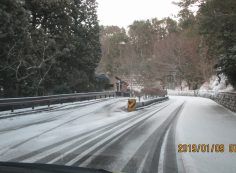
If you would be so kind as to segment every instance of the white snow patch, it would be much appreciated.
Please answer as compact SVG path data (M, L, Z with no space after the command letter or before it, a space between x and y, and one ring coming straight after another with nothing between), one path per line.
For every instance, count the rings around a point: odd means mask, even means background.
M209 99L202 98L186 97L174 97L177 99L183 99L187 100L187 101L179 119L177 125L177 141L176 145L181 144L225 144L225 153L215 153L217 152L209 153L205 153L201 152L197 153L176 153L182 157L184 165L186 172L194 173L196 172L207 173L212 172L216 173L220 172L229 173L235 172L236 166L236 153L229 153L228 148L228 144L235 144L236 142L235 133L236 135L236 114L228 110Z
M205 91L209 90L216 91L226 91L230 92L234 91L233 87L229 84L227 84L227 79L224 75L220 75L221 80L219 82L219 78L218 77L214 75L215 76L213 76L209 79L210 80L206 82L200 87L200 91Z

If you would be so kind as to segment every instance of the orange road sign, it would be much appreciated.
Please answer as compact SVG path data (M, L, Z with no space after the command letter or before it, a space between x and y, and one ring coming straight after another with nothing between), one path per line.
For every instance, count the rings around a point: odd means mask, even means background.
M129 99L128 102L128 112L134 111L136 108L136 99Z

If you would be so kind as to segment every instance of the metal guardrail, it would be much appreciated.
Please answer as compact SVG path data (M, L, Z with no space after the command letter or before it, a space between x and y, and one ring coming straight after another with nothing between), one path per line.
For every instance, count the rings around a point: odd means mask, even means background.
M236 112L236 92L221 91L203 90L205 91L199 90L181 91L177 91L169 90L168 95L186 96L190 96L201 97L208 98L213 100L220 104L233 111Z
M0 108L6 107L5 108L5 109L11 109L13 113L15 107L18 106L25 105L25 106L29 105L33 107L31 108L34 109L34 106L37 104L45 104L49 106L50 106L50 104L54 102L61 103L65 102L65 101L69 102L69 100L73 101L77 101L79 99L83 98L87 98L88 101L90 98L94 98L111 97L111 96L115 97L116 93L112 91L107 91L109 92L99 92L81 93L66 94L56 95L43 96L35 97L30 97L12 98L6 98L0 99Z
M236 92L221 91L205 90L192 90L182 91L176 90L178 91L174 90L167 90L168 94L169 95L173 95L188 96L196 96L200 94L220 94L218 93L222 94L220 93L227 94L232 94L230 95L234 94L235 96Z
M163 97L153 99L140 102L138 102L136 106L137 108L147 106L151 104L165 101L169 99L169 97L167 96Z

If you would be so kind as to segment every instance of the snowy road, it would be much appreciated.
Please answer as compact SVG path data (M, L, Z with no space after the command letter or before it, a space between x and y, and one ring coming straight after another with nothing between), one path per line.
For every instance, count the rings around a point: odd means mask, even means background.
M171 97L169 101L147 107L134 112L129 113L124 110L127 103L127 98L121 98L98 100L82 103L75 103L61 106L59 104L49 111L38 111L32 112L26 109L23 114L19 112L12 114L4 112L0 113L0 161L43 163L69 165L104 169L112 171L120 171L130 173L142 172L149 173L162 172L166 173L179 172L233 172L236 168L236 153L232 153L228 152L227 145L236 143L236 115L219 105L209 99L188 97ZM178 153L178 144L225 144L225 152L221 153L214 152L210 153L197 152L199 153Z

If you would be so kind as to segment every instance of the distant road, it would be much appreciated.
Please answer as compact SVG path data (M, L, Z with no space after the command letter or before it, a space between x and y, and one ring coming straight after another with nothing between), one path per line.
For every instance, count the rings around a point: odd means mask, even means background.
M0 161L21 162L59 164L71 166L89 167L94 168L131 173L147 173L162 172L166 173L179 172L222 172L229 172L235 169L236 153L228 153L227 148L228 144L236 143L236 115L209 99L189 97L178 97L176 96L165 102L146 107L137 111L129 113L124 109L127 103L127 98L106 99L88 102L87 104L75 103L47 111L32 112L28 111L26 116L24 113L17 112L12 116L8 115L0 120ZM225 144L225 153L178 153L178 144Z

